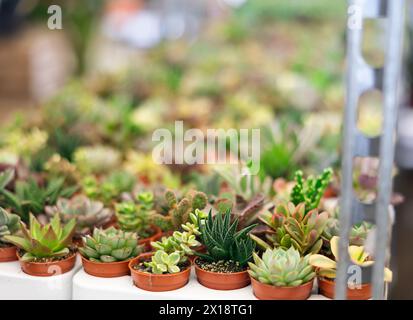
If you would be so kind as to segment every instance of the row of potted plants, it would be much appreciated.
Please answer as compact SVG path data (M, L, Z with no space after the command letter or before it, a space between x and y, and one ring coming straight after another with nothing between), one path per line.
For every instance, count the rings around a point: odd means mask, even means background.
M337 217L318 210L319 203L328 183L329 171L325 171L318 179L305 179L298 174L288 203L281 201L274 208L260 212L259 219L267 227L263 232L257 232L257 224L242 223L241 218L227 202L221 201L214 207L209 207L209 214L201 210L209 206L206 195L193 190L179 199L172 190L165 193L164 213L160 214L154 203L152 193L142 192L135 197L115 204L115 220L109 217L108 210L102 204L77 195L70 200L60 199L55 206L46 208L46 213L51 217L49 223L42 224L30 213L28 228L18 216L1 209L0 214L0 261L19 259L24 272L39 276L51 276L54 272L63 273L73 269L77 250L80 254L84 269L89 274L100 277L117 277L130 274L135 285L145 290L156 291L172 290L185 286L188 281L193 266L199 282L206 287L218 290L232 290L244 287L251 283L255 296L260 299L305 299L309 297L316 277L322 294L333 298L338 232ZM350 242L349 253L353 263L363 268L370 267L374 262L361 245L370 226L358 225L353 227ZM372 289L368 283L358 288L349 288L349 298L370 298ZM391 281L391 273L387 268L385 281ZM98 226L91 230L90 220ZM72 245L73 239L78 245Z

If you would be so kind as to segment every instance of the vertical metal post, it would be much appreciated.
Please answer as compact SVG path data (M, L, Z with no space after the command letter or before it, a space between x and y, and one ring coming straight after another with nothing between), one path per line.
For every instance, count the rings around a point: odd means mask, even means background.
M344 118L341 195L340 204L340 234L339 253L340 259L338 264L335 299L345 299L347 290L347 272L349 264L348 250L350 229L352 224L365 220L377 224L375 257L376 261L373 271L373 299L383 299L383 275L385 263L388 229L388 210L392 185L392 172L394 156L394 136L398 103L398 81L400 77L403 16L404 0L349 0L349 14L356 18L360 18L359 25L348 25L347 32L347 77L346 106ZM378 195L376 203L370 204L360 202L355 196L353 190L353 161L355 157L380 157ZM361 43L363 32L363 18L386 18L386 59L384 68L373 69L364 60L361 51ZM363 93L373 89L383 90L383 131L381 136L373 138L368 137L358 130L356 125L357 117L358 100Z
M401 70L404 8L404 0L396 1L392 0L388 7L388 16L386 40L387 46L384 72L383 95L384 99L383 104L383 134L381 139L380 150L379 185L376 206L376 226L377 230L376 234L375 263L373 270L373 299L383 299L384 285L383 279L386 254L386 248L388 244L388 210L392 189L392 173L394 157L395 143L395 131L397 115L397 111L399 103L399 92L398 88Z

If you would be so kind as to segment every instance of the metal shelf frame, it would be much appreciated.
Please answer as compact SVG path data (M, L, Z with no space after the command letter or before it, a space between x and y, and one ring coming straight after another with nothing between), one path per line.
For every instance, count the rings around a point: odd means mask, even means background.
M373 289L373 299L384 299L384 268L386 264L386 255L389 242L389 206L392 189L392 172L394 160L396 119L399 104L403 35L405 5L404 0L348 0L348 13L353 20L358 15L361 20L359 25L348 23L347 30L347 62L346 105L344 114L342 168L342 173L340 207L340 235L339 252L340 260L338 264L336 283L336 299L346 299L346 295L349 261L348 250L350 229L353 224L365 220L375 223L376 227L376 232L373 273L372 277ZM353 161L355 157L378 157L380 162L379 166L378 189L377 197L374 203L370 204L361 203L354 194L353 185ZM357 112L359 99L362 94L373 89L381 90L383 98L383 126L381 135L375 138L367 137L357 129ZM367 64L362 55L363 19L385 19L385 62L383 68L372 68Z

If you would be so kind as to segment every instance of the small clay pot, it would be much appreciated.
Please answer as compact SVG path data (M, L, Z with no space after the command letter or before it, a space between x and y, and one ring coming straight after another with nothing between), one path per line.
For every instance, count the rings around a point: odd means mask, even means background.
M184 286L188 283L191 271L191 267L189 266L184 270L178 273L170 274L154 274L137 270L132 267L143 261L147 261L154 253L144 253L135 258L129 262L129 267L132 277L134 285L144 290L156 292L176 290Z
M151 245L151 242L154 242L158 240L162 237L162 230L158 227L154 225L152 225L151 228L154 232L152 236L150 237L139 240L138 243L140 245L144 245L145 247L145 251L149 251L153 249Z
M14 261L18 260L17 253L17 248L14 246L9 246L7 247L0 247L0 262L7 262Z
M372 290L371 283L362 284L360 289L355 288L353 289L347 288L347 300L367 300L371 298L372 294ZM331 280L325 278L319 277L318 282L319 292L327 298L334 299L335 293L335 282Z
M70 256L63 260L58 260L44 263L38 262L24 262L19 259L20 265L22 270L27 274L35 276L40 276L45 277L64 274L72 270L75 264L76 260L76 253L70 254ZM21 257L18 255L19 258Z
M102 262L94 262L89 260L81 255L82 262L85 272L93 276L105 278L109 278L125 276L130 274L128 265L131 259L123 261L106 263Z
M304 300L308 299L311 294L312 287L314 281L312 280L302 285L294 287L279 287L272 285L264 284L255 279L251 277L251 281L254 294L258 299L263 300Z
M248 273L246 270L241 272L229 273L220 273L207 271L200 268L196 263L197 257L194 261L195 269L197 277L199 283L206 287L213 289L220 290L233 290L242 288L248 286L250 283L250 278Z

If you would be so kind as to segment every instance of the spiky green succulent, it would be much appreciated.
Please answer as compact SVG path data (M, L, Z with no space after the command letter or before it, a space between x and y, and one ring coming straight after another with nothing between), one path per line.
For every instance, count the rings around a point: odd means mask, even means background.
M297 205L304 202L305 204L306 212L310 211L317 208L324 193L331 179L333 172L331 168L327 168L317 177L310 176L306 179L305 179L301 170L295 171L295 181L296 183L291 192L290 198L294 205Z
M159 213L152 216L152 223L160 227L163 231L167 231L174 230L179 228L188 221L190 213L195 211L197 209L201 210L205 208L208 200L206 195L203 192L193 191L188 192L179 202L175 194L172 190L167 190L165 193L165 198L167 205L167 213L164 215Z
M118 222L121 229L127 231L133 231L138 233L142 237L150 236L150 234L147 234L150 228L151 220L151 216L154 212L152 211L154 203L153 198L153 194L150 192L140 192L136 197L136 202L130 201L115 204L115 209Z
M27 223L29 220L29 212L38 215L43 213L45 206L57 204L56 203L59 197L68 198L72 196L77 191L77 186L66 187L64 184L65 182L63 178L56 178L48 181L46 186L41 185L33 179L26 181L17 181L15 185L15 190L12 192L0 186L0 206L10 209L15 213L19 215L23 221ZM13 176L7 177L12 179Z
M88 235L82 238L84 246L78 249L82 255L82 256L94 262L100 262L104 263L122 261L128 260L140 254L143 250L138 244L138 237L136 233L132 232L125 232L112 227L105 230L95 228L92 235Z
M262 283L282 287L295 287L306 283L312 280L316 274L313 267L309 263L309 255L302 257L298 251L292 247L288 249L278 248L268 249L264 252L261 259L254 251L253 256L254 262L248 262L250 269L248 271L251 276Z
M46 206L45 209L46 214L50 217L59 214L63 222L66 223L72 218L76 219L76 236L79 237L91 233L94 227L100 227L109 222L113 215L113 211L110 209L105 207L103 203L98 201L94 201L83 195L78 195L70 199L59 198L55 206Z
M256 225L249 226L237 232L238 224L238 218L231 222L231 212L229 209L223 216L219 211L214 218L211 211L204 223L199 219L198 225L199 225L201 243L205 245L207 249L207 254L197 253L200 257L207 261L215 262L221 260L238 262L241 266L245 266L252 257L252 253L255 248L255 243L248 235L249 233Z
M12 214L0 207L0 245L6 243L4 236L10 235L14 235L20 228L20 218L17 214Z
M44 258L51 259L57 258L68 255L70 251L69 247L72 241L73 233L74 235L76 222L73 218L66 224L62 226L59 215L57 214L52 218L49 224L41 225L31 213L30 215L30 229L27 228L24 223L21 223L22 236L8 235L4 237L6 241L15 245L24 251L24 254L21 258L22 261L31 261Z
M178 252L174 252L169 254L162 250L158 250L152 257L150 262L144 262L145 266L150 268L151 272L155 274L172 273L177 273L181 271L178 265L180 262L180 256Z
M285 249L292 247L296 248L302 255L319 252L323 243L321 236L327 223L329 213L325 212L320 213L315 209L305 214L305 204L301 203L296 206L292 203L277 205L273 213L267 212L260 217L260 220L270 227L271 231L266 235L268 243L253 235L251 236L261 248L265 249L273 247L281 247Z

